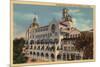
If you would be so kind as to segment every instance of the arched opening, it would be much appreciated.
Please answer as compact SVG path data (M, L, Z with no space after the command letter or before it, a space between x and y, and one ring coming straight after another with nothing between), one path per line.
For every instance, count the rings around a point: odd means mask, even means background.
M36 49L36 46L34 46L34 49Z
M54 51L55 50L55 46L52 46L51 49L51 51Z
M50 44L53 44L53 40L51 38L49 41Z
M49 38L47 41L47 44L49 44Z
M44 50L44 46L42 46L41 50Z
M44 44L44 42L45 41L41 40L41 44Z
M32 51L30 51L30 55L32 55Z
M39 44L39 40L37 40L37 44Z
M48 53L45 54L46 58L50 57L49 56Z
M69 60L69 54L67 54L67 60Z
M61 54L60 54L58 55L57 56L57 60L61 60Z
M71 60L75 60L75 55L73 54L71 54Z
M34 40L32 40L32 44L34 44Z
M76 60L80 60L80 58L81 58L79 54L76 55Z
M40 50L40 46L39 45L37 49Z
M54 41L57 45L59 41L60 40L56 39Z
M36 55L35 51L34 53L33 51L33 55Z
M39 52L37 52L37 56L39 56Z
M30 40L30 44L32 44L32 40Z
M51 59L53 62L55 58L54 54L51 54Z
M44 57L44 55L45 54L41 53L41 57Z
M66 55L67 54L63 53L63 60L66 60Z
M45 40L43 38L42 43L43 44L45 44Z
M45 44L48 44L48 40L45 39Z
M32 43L30 46L30 49L32 49L33 45L32 47Z
M47 45L46 50L49 50L49 46L48 47Z

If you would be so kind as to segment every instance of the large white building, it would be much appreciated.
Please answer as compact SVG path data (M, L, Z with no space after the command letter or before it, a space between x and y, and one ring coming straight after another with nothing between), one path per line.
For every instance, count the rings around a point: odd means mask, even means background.
M83 57L83 53L82 51L78 51L76 48L74 42L75 44L75 40L79 38L81 34L80 35L80 31L73 27L72 23L73 25L73 22L72 17L69 15L68 10L64 8L62 12L62 16L63 16L61 21L56 21L49 24L50 25L40 27L38 23L36 22L36 18L33 19L33 22L29 27L26 33L26 39L25 46L26 48L22 51L24 52L26 57L32 58L37 60L52 61L61 61L76 60L81 60Z

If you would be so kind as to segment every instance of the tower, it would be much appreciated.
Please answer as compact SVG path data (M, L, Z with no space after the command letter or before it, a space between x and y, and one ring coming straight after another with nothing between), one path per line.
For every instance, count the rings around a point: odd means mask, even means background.
M67 25L68 27L69 25L69 28L73 27L73 25L72 21L73 23L71 15L69 14L69 10L65 8L63 8L62 12L62 16L63 24Z
M32 22L32 26L30 26L34 28L39 27L39 24L37 23L37 19L38 18L34 17Z
M70 14L69 16L68 10L69 11L68 9L64 8L62 12L63 16L64 17L62 17L64 21L68 21L72 22L72 18Z

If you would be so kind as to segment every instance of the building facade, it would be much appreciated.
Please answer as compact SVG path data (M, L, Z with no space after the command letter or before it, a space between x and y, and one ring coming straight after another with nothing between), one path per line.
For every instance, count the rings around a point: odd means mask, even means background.
M63 16L61 21L56 21L49 24L50 25L42 26L43 27L39 26L40 25L36 22L36 18L33 19L33 23L31 24L26 32L25 50L24 48L23 53L25 53L25 56L31 58L38 60L49 61L62 61L77 60L81 60L83 57L83 53L82 51L78 51L75 46L75 40L79 38L80 38L81 34L80 31L73 27L73 21L71 16L69 15L68 11L69 10L64 8L62 11L62 16Z

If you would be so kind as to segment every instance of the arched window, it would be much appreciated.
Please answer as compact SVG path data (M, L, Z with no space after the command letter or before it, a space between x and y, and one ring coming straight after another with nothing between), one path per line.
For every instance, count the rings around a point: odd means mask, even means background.
M69 54L67 54L67 60L69 60Z
M38 40L38 44L40 44L40 40Z
M57 50L60 50L60 47L58 45Z
M59 41L60 40L56 39L54 41L57 45Z
M44 50L44 46L42 46L41 50Z
M70 35L70 38L72 38L72 35Z
M30 40L30 44L32 44L32 40Z
M75 34L73 34L72 37L75 38Z
M78 38L78 34L76 34L76 38Z
M31 44L30 48L31 50L33 46Z
M45 40L45 44L48 44L48 42L46 38Z
M77 38L77 34L75 34L75 38Z
M53 42L51 38L49 41L50 44L53 44Z
M45 54L41 53L41 56L44 57L44 55Z
M36 49L36 46L34 46L34 49Z
M61 54L58 54L57 56L57 60L61 60Z
M49 47L47 45L46 50L49 50Z
M30 51L30 55L32 55L32 51Z
M63 53L63 60L66 60L66 55L67 54Z
M67 28L68 32L70 29L71 28Z
M34 34L33 37L34 39Z
M39 44L39 40L37 40L37 44Z
M76 56L76 60L80 60L81 57L78 53Z
M51 49L53 52L55 50L55 46L52 46Z
M40 46L39 45L37 49L40 50Z
M33 55L36 55L35 51L34 53L33 51Z
M54 54L51 54L51 60L52 58L53 62L55 57Z
M45 44L45 40L43 40L45 39L41 40L41 44Z
M37 56L39 56L39 52L37 52Z
M49 56L47 52L45 56L46 56L47 59Z
M47 44L49 44L49 39L47 39Z
M32 44L34 44L34 40L32 40Z
M75 47L71 47L72 51L75 51Z
M41 40L41 44L45 43L43 41L43 40Z
M75 60L75 55L73 54L71 54L71 60Z

